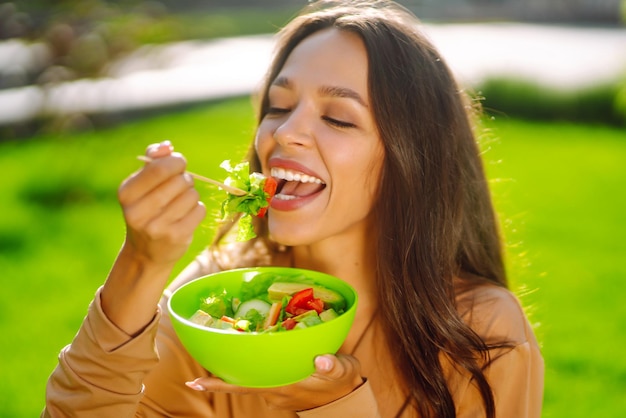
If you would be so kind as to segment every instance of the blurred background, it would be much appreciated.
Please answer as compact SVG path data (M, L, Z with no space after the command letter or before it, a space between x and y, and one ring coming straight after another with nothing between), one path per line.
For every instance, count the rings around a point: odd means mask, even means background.
M74 337L96 289L102 284L125 235L116 195L118 184L141 164L135 158L148 144L169 138L188 157L190 170L218 178L225 175L218 166L223 159L241 159L254 131L254 109L250 98L270 61L274 33L307 2L303 0L175 0L149 1L126 0L30 0L0 4L0 271L4 290L0 294L0 355L4 377L0 381L0 417L36 417L43 407L46 379L56 364L58 351ZM535 327L546 361L545 417L617 417L626 414L626 360L621 353L626 342L626 309L621 292L626 291L625 243L626 178L626 0L408 0L399 2L420 16L424 30L451 67L460 84L485 111L477 130L505 238L511 288L519 295ZM220 191L202 187L200 194L211 211L177 272L208 243L219 220Z

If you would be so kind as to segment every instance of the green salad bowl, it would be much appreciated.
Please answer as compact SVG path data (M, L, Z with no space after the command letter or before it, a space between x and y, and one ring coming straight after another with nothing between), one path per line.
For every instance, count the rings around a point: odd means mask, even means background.
M246 387L275 387L295 383L309 376L315 371L314 358L319 355L336 353L343 343L354 321L358 299L357 292L349 285L340 279L320 272L302 269L277 267L260 267L229 270L202 277L185 284L173 292L168 302L168 311L176 333L181 342L190 355L209 372L229 383ZM334 319L306 328L272 332L240 332L210 328L192 322L188 319L198 310L202 299L217 291L225 291L228 296L240 297L242 283L248 282L258 275L269 273L282 277L304 276L313 283L335 291L345 298L346 306L344 312Z

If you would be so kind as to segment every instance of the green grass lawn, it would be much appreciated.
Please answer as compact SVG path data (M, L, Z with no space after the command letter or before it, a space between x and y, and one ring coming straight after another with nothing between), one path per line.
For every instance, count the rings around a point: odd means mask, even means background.
M532 318L538 322L537 333L543 345L547 370L544 417L622 417L626 409L626 357L622 355L626 340L626 308L622 294L626 288L625 242L626 184L626 132L602 127L552 123L533 124L516 121L497 120L493 125L495 141L485 155L489 163L489 172L494 181L497 204L503 216L509 243L509 263L514 283L526 287Z
M484 155L507 240L508 261L512 285L526 305L542 345L547 366L544 417L617 417L626 410L626 358L620 354L626 344L626 309L620 299L625 288L626 268L622 260L626 252L624 215L626 204L623 188L626 183L626 134L617 129L556 123L530 123L501 118L485 122ZM0 417L36 417L43 406L46 379L56 364L58 351L72 339L98 286L102 284L125 233L115 194L121 180L142 164L134 158L150 143L169 138L188 157L190 170L211 176L224 177L218 162L242 157L253 130L254 121L248 99L237 99L135 122L107 130L64 137L48 137L20 143L0 143L0 208L0 269L4 286L0 298L0 352L4 377L0 381ZM180 268L209 240L216 221L220 192L202 188L203 197L213 214L197 232L196 240Z

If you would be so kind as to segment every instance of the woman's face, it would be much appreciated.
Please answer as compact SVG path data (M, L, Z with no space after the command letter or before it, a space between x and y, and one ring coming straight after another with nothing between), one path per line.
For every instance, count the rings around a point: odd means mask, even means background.
M379 179L384 153L382 145L372 113L367 84L368 70L367 53L363 43L357 35L335 29L327 29L315 33L305 39L293 50L282 69L269 88L269 111L259 125L255 144L265 175L271 175L279 181L278 191L268 212L270 234L275 241L287 245L307 245L340 235L362 237L369 225L367 221Z

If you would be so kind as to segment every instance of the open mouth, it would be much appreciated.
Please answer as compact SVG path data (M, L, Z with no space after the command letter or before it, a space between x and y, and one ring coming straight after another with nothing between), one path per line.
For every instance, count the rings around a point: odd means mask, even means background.
M319 192L325 188L326 184L320 179L310 175L295 171L277 167L271 168L271 176L277 180L277 191L274 197L275 199L286 200L291 200L312 195Z

